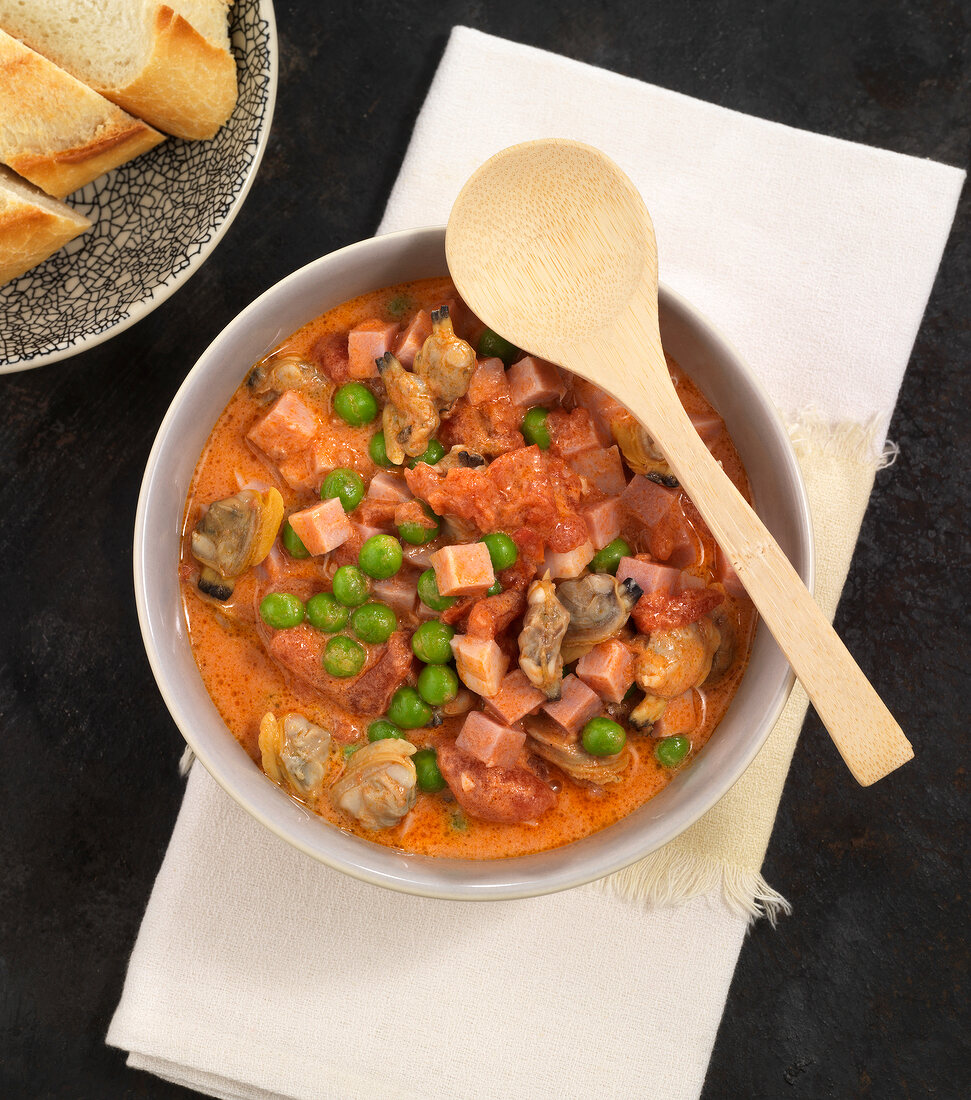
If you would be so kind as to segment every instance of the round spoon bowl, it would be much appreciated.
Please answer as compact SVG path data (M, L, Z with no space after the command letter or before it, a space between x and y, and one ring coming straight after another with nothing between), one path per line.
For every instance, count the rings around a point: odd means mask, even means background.
M725 716L703 751L658 796L615 825L565 847L528 856L488 861L437 859L398 852L342 832L298 805L263 775L226 728L207 693L193 659L181 606L177 568L184 503L196 462L215 421L251 365L302 324L351 297L383 286L446 273L443 227L406 231L364 241L319 259L287 277L242 311L211 344L187 376L162 423L146 468L136 516L134 550L136 603L146 651L165 703L190 747L217 782L252 816L289 843L328 866L374 884L421 895L464 900L515 898L553 892L603 877L645 856L684 831L727 792L749 765L776 722L794 680L787 663L766 629L758 629L747 672ZM788 436L768 397L732 347L683 299L662 286L660 296L661 333L666 347L722 414L749 473L757 509L808 585L813 575L811 520L803 483ZM240 844L246 844L246 829L240 827Z

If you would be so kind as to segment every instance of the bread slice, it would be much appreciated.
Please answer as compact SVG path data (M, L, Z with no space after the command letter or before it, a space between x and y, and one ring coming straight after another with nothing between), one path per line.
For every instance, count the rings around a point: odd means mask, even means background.
M0 285L14 279L42 261L92 225L90 220L16 176L13 172L0 166Z
M54 197L62 197L165 140L162 134L131 116L16 39L0 29L0 161Z
M230 0L0 0L0 26L117 104L165 132L184 138L210 138L229 116L237 99L236 65L229 48L227 19Z

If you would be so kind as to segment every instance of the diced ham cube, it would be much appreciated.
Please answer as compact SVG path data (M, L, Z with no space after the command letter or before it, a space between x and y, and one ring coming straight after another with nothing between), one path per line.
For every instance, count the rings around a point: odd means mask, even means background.
M456 670L460 679L471 690L486 698L494 697L499 691L509 660L494 640L463 635L456 635L450 643L456 662Z
M619 501L615 498L610 498L581 507L580 513L587 527L591 543L597 551L621 535L621 510Z
M483 596L495 582L495 576L488 548L483 542L465 544L445 546L431 555L432 566L435 571L437 585L441 596Z
M277 469L286 483L297 492L316 492L321 483L324 470L328 468L328 464L322 458L315 443L308 448L295 452L291 455L276 462Z
M625 524L646 532L649 536L649 548L654 557L680 569L693 564L703 555L703 546L697 533L682 508L680 490L662 486L641 475L635 475L620 498L625 516Z
M702 588L706 587L705 579L682 570L675 586L675 592L678 593L690 589Z
M391 500L399 503L411 499L413 495L409 489L403 477L381 470L372 477L366 494L369 499Z
M669 566L630 557L621 557L616 574L618 584L630 577L641 589L643 594L650 594L654 592L662 592L666 594L674 594L681 577L681 571Z
M430 314L425 310L420 310L411 320L398 337L395 355L402 364L408 369L412 368L417 354L432 331L432 324Z
M577 734L587 721L601 712L603 708L602 700L596 693L574 674L570 674L563 679L561 696L559 700L545 703L542 708L552 720L568 734Z
M389 578L374 580L371 584L371 593L373 600L387 604L398 614L408 614L414 611L417 599L417 594L415 576L403 570Z
M620 640L612 639L599 644L581 658L576 667L576 676L605 701L617 703L621 702L634 681L634 660L631 651Z
M324 554L343 544L354 533L339 498L330 498L304 510L292 513L289 518L290 525L312 556Z
M509 394L509 386L503 361L495 357L479 360L470 380L466 395L470 404L477 405Z
M455 743L458 748L462 749L489 767L510 768L514 766L525 741L525 731L515 729L498 723L479 711L472 711L467 716Z
M621 403L594 384L578 377L574 377L574 403L588 410L602 446L607 447L613 442L611 421L627 413Z
M678 503L679 490L660 485L641 475L635 475L624 491L621 498L624 509L648 528L653 528L659 524Z
M689 732L698 726L700 694L692 688L681 695L668 701L661 715L655 722L651 731L655 737L666 737Z
M727 556L720 546L716 546L715 579L723 585L727 594L736 598L743 597L747 598L747 594L741 581Z
M506 373L513 403L528 407L547 404L561 400L567 390L557 367L553 364L532 356L527 356L511 366Z
M264 416L255 423L247 433L247 438L274 461L279 461L296 452L308 448L320 428L320 421L317 415L297 393L286 390L273 404Z
M562 410L553 410L548 416L547 427L551 437L551 452L567 460L574 456L594 449L601 450L600 439L589 414L584 408L576 408L568 413Z
M363 322L348 333L348 376L352 379L364 379L378 376L376 361L393 348L398 331L398 324L394 322L385 322L378 319L372 319Z
M725 427L723 419L716 414L700 414L690 413L689 418L702 441L709 445L721 434Z
M567 579L579 576L592 559L595 552L592 542L587 540L572 550L560 553L547 549L544 558L545 568L549 570L552 579Z
M537 710L546 700L545 694L534 686L520 669L516 668L505 676L497 694L487 700L486 706L489 711L494 713L505 722L510 724L521 720L524 716Z
M618 496L624 492L627 484L624 472L619 448L615 445L608 448L595 448L572 455L568 458L568 463L576 473L607 496Z

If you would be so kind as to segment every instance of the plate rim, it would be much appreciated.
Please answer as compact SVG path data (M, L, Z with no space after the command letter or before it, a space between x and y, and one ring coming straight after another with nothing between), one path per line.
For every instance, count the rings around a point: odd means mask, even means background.
M15 359L0 363L0 374L19 373L76 356L107 341L131 327L165 302L195 274L209 258L235 220L257 176L266 148L273 121L279 79L278 38L273 0L256 0L259 16L268 23L268 76L265 120L259 133L253 158L240 187L223 219L202 247L181 270L172 274L131 307L127 315L99 331L79 338L66 347L35 355L28 359Z

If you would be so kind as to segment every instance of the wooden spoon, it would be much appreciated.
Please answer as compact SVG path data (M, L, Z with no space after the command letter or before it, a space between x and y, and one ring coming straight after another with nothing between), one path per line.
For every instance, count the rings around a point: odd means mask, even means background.
M573 141L550 139L513 146L492 157L467 181L451 212L445 239L450 273L462 297L485 323L516 346L563 366L614 394L641 421L709 526L807 692L848 767L860 784L870 785L914 756L910 743L813 600L781 549L700 440L677 396L664 361L658 326L656 241L648 210L630 179L601 151Z

